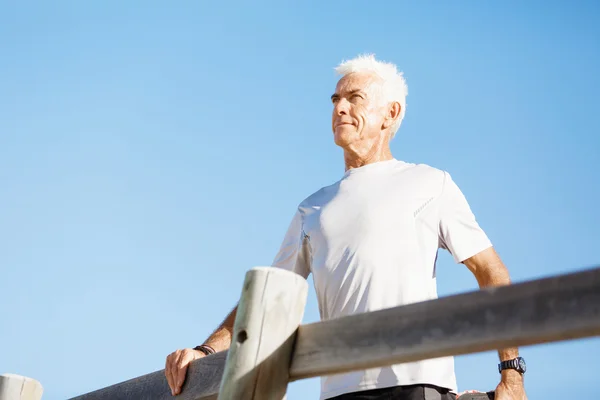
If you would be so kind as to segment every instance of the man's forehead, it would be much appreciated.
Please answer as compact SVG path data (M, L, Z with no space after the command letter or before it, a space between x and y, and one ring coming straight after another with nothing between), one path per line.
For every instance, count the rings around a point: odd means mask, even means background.
M345 76L341 78L338 82L336 86L336 93L348 92L363 91L368 90L371 85L378 77L370 73L353 73Z

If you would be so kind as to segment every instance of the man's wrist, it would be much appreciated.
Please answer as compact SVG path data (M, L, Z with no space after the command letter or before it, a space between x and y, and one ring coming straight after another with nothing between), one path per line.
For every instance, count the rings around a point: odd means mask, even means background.
M506 370L514 370L523 375L526 371L526 365L525 361L522 357L518 356L518 357L511 359L501 361L498 365L499 372Z
M523 374L513 369L506 369L501 372L501 380L503 383L510 384L523 384L524 378Z
M216 353L215 349L208 345L204 344L199 346L194 347L194 349L203 353L207 356L211 355Z

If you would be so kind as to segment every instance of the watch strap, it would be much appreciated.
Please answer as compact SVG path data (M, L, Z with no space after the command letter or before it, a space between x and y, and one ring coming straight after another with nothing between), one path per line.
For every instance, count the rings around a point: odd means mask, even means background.
M500 373L504 370L509 369L513 369L523 374L525 371L524 366L524 362L521 357L516 357L518 358L503 361L498 364L498 369Z

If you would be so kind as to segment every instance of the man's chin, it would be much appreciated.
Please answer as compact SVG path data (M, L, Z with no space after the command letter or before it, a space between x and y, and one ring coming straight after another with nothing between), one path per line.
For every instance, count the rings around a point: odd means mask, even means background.
M349 137L335 135L334 138L334 142L337 146L344 147L345 147L351 143L351 141Z
M356 133L354 132L346 132L340 131L339 127L334 134L334 140L335 144L341 147L344 147L348 145L356 140Z

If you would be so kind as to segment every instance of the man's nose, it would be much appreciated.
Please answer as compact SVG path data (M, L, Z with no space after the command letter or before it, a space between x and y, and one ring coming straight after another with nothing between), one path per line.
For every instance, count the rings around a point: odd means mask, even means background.
M334 109L335 115L347 115L348 113L348 106L347 101L344 100L346 99L340 99L336 104Z

